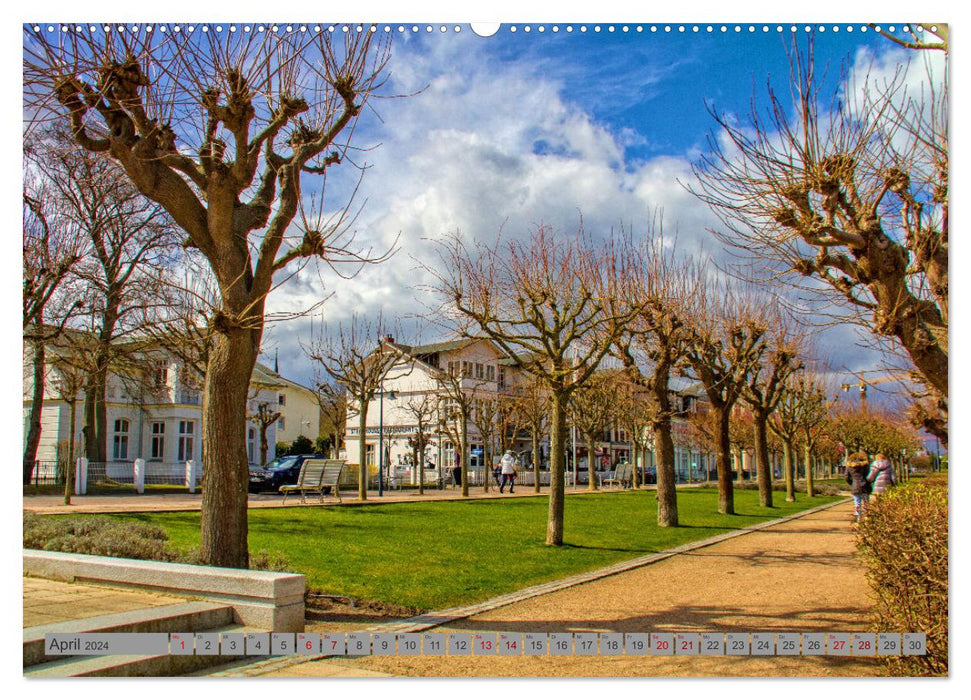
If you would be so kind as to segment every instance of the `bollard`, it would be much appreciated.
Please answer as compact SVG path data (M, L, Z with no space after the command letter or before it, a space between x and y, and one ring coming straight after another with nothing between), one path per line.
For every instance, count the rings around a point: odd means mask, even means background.
M133 461L133 483L136 493L140 494L144 494L145 474L146 464L145 460L140 458Z
M88 462L87 458L82 457L77 460L75 479L75 493L78 495L86 495L87 478Z
M190 493L195 493L196 478L195 465L194 460L188 460L185 465L185 485L189 492Z

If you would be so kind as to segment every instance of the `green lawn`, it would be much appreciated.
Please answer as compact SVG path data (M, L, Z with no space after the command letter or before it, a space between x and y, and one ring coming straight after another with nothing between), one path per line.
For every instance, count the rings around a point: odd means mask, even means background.
M546 496L519 499L388 504L379 506L255 509L249 515L250 551L266 550L286 556L294 571L306 574L309 589L427 610L474 602L525 587L668 548L836 500L822 497L787 503L780 494L773 509L760 508L756 491L739 491L735 493L736 516L718 516L716 489L685 489L678 492L680 528L657 528L655 494L646 490L571 496L566 500L565 546L558 549L544 546L548 501ZM198 513L161 513L111 516L159 524L166 529L174 547L187 549L198 545L199 519Z

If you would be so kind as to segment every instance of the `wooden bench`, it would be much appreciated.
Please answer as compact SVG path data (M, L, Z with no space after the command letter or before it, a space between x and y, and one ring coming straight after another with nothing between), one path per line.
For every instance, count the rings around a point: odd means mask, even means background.
M345 460L310 459L304 461L296 484L280 486L279 491L284 494L283 504L285 503L288 495L292 492L297 491L301 492L301 502L306 504L306 492L317 492L319 496L319 502L323 503L324 491L329 488L340 504L339 480L345 464Z

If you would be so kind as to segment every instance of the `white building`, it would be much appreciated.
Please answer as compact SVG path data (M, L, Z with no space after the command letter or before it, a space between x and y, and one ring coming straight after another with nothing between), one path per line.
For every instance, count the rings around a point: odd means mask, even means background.
M403 465L412 461L412 449L408 441L418 428L412 407L427 397L433 397L433 438L425 454L425 462L430 461L441 471L455 464L457 444L456 427L448 418L450 413L440 377L445 372L460 376L463 390L484 400L502 396L513 387L519 374L514 364L490 339L474 338L411 347L390 339L383 346L400 353L401 359L390 371L380 391L369 404L366 422L366 462L368 466L377 466L379 441L384 447L387 466ZM482 470L487 449L473 421L467 423L470 470ZM348 418L345 439L345 454L350 462L357 463L360 443L358 416L352 413ZM517 451L527 449L528 438L523 435L514 438Z
M154 348L142 356L141 366L149 366L148 381L132 381L109 371L106 394L106 450L109 463L130 464L136 459L145 459L154 473L165 473L168 464L175 475L181 473L187 460L201 463L202 451L201 391L198 379L194 381L180 360L163 349ZM41 419L41 434L36 460L49 471L52 465L67 462L71 455L83 457L84 391L62 393L69 384L62 370L49 364L45 373L45 393ZM260 402L276 411L279 397L287 387L279 376L258 363L253 374L248 411L252 415ZM32 358L29 346L24 345L23 432L26 439L33 388ZM249 461L254 464L260 459L259 427L251 421L247 427L247 450ZM268 461L274 458L278 427L274 424L267 427Z

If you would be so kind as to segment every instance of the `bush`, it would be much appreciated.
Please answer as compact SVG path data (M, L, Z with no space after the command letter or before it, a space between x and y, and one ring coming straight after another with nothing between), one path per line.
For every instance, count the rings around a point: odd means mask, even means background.
M23 548L135 559L194 564L203 564L198 551L185 552L171 549L168 545L168 535L161 526L101 517L46 517L24 512L23 517ZM261 550L255 554L250 553L250 568L256 570L291 571L288 560L280 555Z
M295 455L306 454L310 454L314 453L314 444L307 436L299 435L292 443L289 448L288 454Z
M946 483L911 483L892 489L871 503L858 531L858 542L867 570L867 577L878 601L873 614L877 631L910 632L925 632L927 636L927 656L893 656L884 658L889 674L901 676L926 675L946 675L948 668L948 495Z

